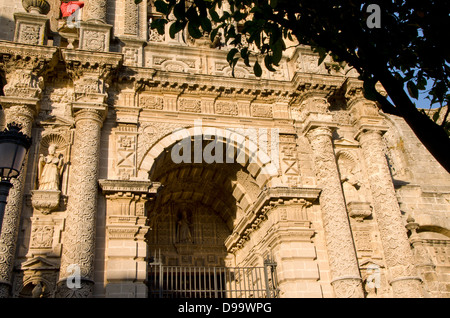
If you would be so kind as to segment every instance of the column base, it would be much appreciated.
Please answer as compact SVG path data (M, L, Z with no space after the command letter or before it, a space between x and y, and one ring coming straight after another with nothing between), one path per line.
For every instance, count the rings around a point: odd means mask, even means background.
M93 293L94 283L93 281L81 279L79 287L71 287L73 288L68 287L67 280L65 279L57 283L56 298L88 298L92 297Z
M362 287L362 280L358 277L342 277L340 278L334 279L331 283L334 289L337 298L364 298Z

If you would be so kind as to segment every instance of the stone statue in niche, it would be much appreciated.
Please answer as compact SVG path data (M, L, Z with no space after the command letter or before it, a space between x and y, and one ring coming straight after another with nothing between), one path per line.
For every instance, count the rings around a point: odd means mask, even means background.
M49 155L45 156L41 154L39 160L39 168L38 177L39 185L38 190L51 190L58 191L60 188L60 183L61 175L64 167L63 154L56 155L56 145L53 144L48 147L48 154Z
M42 284L41 282L38 282L34 288L32 290L32 298L41 298L43 297L44 289L45 288Z
M347 202L356 201L361 201L359 190L360 190L362 185L358 178L357 177L357 172L355 168L354 168L349 171L341 176L341 181L345 197Z
M179 216L177 222L177 242L180 243L193 243L192 235L191 230L192 223L190 221L189 212L186 210L182 210L182 211Z

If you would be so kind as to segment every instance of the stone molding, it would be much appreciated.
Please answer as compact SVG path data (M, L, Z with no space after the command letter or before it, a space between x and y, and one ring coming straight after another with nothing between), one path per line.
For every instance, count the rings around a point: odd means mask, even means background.
M276 206L283 205L295 204L305 208L308 206L318 198L320 191L319 189L311 188L294 188L276 187L274 188L267 188L261 192L257 200L253 205L242 218L239 224L235 228L232 234L228 238L225 243L226 246L229 251L233 252L242 247L249 238L249 235L260 226L260 223L267 219L267 213Z

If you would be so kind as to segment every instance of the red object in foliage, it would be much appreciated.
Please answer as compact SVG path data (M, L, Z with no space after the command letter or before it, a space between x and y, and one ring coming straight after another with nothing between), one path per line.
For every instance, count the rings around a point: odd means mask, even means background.
M68 17L72 15L77 9L81 9L84 5L84 2L80 1L70 1L66 3L61 3L61 7L62 16L64 17Z

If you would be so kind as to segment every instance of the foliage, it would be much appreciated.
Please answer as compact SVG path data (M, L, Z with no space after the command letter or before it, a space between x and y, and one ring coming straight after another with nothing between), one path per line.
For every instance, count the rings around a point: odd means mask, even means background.
M449 107L441 117L445 119L438 125L417 109L411 99L417 100L422 92L429 95L430 106L434 104L447 105L450 98L450 49L444 35L450 28L449 6L446 0L375 0L369 1L351 0L162 0L155 0L154 5L163 17L153 20L151 27L164 35L166 25L170 25L169 33L172 38L185 29L192 38L198 39L206 35L213 41L221 34L227 45L232 47L226 58L233 68L241 58L248 67L252 66L256 76L262 76L262 63L270 71L275 71L290 43L308 45L320 55L319 64L329 55L342 67L346 63L358 70L364 83L366 98L377 101L383 112L402 116L420 139L441 164L450 172L450 157L442 154L442 147L450 149L450 142L447 134ZM389 95L390 100L378 93L374 86L380 81ZM370 27L369 21L379 18L380 27ZM371 11L375 3L379 11ZM427 93L427 85L432 85Z

